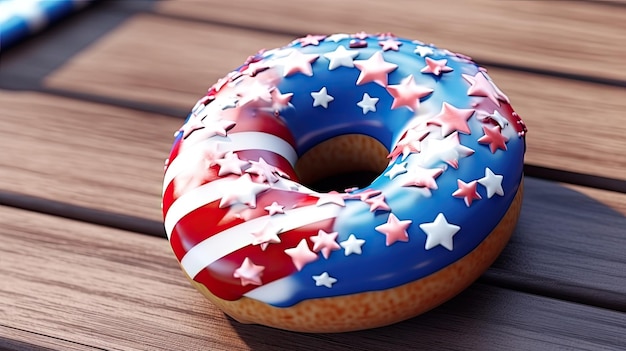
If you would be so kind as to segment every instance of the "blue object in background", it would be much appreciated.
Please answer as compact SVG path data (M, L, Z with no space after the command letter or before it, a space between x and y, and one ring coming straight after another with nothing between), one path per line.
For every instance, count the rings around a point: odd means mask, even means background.
M92 2L94 0L0 0L0 50L3 50L11 46L57 21Z

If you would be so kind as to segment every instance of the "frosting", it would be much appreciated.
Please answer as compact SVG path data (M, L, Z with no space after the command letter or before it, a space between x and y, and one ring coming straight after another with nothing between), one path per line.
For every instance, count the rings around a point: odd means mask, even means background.
M173 250L187 274L219 297L230 301L245 296L284 308L304 300L392 288L428 276L462 258L478 246L497 225L514 198L522 177L525 125L509 105L508 99L493 83L484 69L473 63L470 58L415 41L398 38L390 34L374 35L359 33L354 35L306 36L285 47L259 53L219 82L197 104L177 135L165 170L163 200L165 227ZM389 149L389 166L366 188L321 194L298 183L294 167L299 157L325 140L348 134L368 135Z

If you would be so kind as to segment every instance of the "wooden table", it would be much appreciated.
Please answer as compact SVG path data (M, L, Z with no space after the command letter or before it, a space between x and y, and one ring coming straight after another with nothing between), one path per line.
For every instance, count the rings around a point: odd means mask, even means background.
M62 350L337 350L345 348L380 350L426 349L475 350L626 350L626 5L620 1L393 1L319 0L315 2L271 0L247 1L137 1L102 1L42 34L0 55L0 349L19 350L57 349ZM434 42L439 46L468 54L487 67L529 127L523 214L513 238L498 260L474 285L451 301L422 316L384 328L343 334L302 334L240 324L228 318L190 287L163 237L159 205L163 162L172 141L172 134L207 87L261 47L273 48L306 33L354 32L385 32Z

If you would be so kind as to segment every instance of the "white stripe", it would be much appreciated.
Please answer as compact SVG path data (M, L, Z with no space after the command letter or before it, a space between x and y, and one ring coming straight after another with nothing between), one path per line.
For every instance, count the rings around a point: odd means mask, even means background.
M288 276L257 287L250 291L244 294L244 296L266 303L276 305L284 302L292 297L298 283L292 276Z
M166 214L164 222L164 226L169 240L175 224L186 215L191 212L203 206L219 199L223 197L224 185L233 182L234 178L222 178L209 183L207 183L185 194L179 198L171 205Z
M216 136L212 137L185 150L175 158L169 166L164 177L163 188L163 193L174 177L182 172L185 168L189 167L189 163L199 159L199 153L216 143L220 143L219 150L226 152L231 151L254 150L263 150L272 152L282 156L294 167L298 157L296 152L291 145L281 138L274 135L262 132L240 132L236 133L229 133L227 137Z
M202 241L187 252L181 261L182 266L190 277L195 277L201 270L223 257L239 249L252 244L254 238L251 233L263 227L266 222L271 218L272 224L281 229L280 234L309 224L336 217L342 206L332 204L328 204L320 206L309 206L286 211L284 215L276 216L265 216L256 218L230 228Z

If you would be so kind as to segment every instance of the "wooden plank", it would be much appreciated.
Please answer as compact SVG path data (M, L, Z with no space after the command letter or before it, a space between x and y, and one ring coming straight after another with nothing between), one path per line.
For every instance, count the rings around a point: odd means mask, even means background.
M84 102L41 94L0 91L0 146L4 152L0 158L1 189L68 202L74 204L157 220L161 220L160 199L163 163L168 154L173 138L173 132L182 124L180 120L110 106Z
M448 303L422 316L386 328L346 334L325 334L317 335L286 332L258 326L242 325L225 317L189 286L163 240L8 208L0 208L0 234L4 238L0 250L0 312L5 328L0 328L0 341L18 343L24 334L5 334L8 327L99 348L133 350L137 349L286 350L333 350L348 347L372 350L419 348L500 350L505 349L546 349L617 350L622 348L626 322L626 314L477 284Z
M625 9L585 2L571 1L505 1L483 0L469 2L461 0L445 0L419 3L409 0L402 0L391 3L372 0L346 1L321 0L316 2L269 0L239 2L207 1L202 4L181 0L160 2L157 6L158 11L240 27L261 28L269 31L299 34L326 34L336 32L356 33L364 30L372 32L393 32L398 35L435 43L439 46L485 60L624 80L626 79L626 46L624 41L626 37Z
M78 92L83 92L125 99L131 98L152 104L162 104L188 110L210 85L238 65L259 48L279 46L289 42L285 36L256 33L242 30L143 15L131 20L118 30L50 76L46 81L47 86ZM626 180L626 158L620 150L626 149L626 140L620 136L626 134L626 127L621 121L621 111L626 110L626 93L623 89L589 84L536 75L531 75L500 69L489 69L490 73L512 100L513 105L529 126L527 162L538 165ZM160 45L146 45L157 40ZM146 65L146 57L150 57L150 62Z
M83 345L73 342L45 335L43 335L30 331L12 328L0 325L0 349L7 351L13 350L20 351L37 351L60 350L74 351L85 350L103 350L87 345Z

